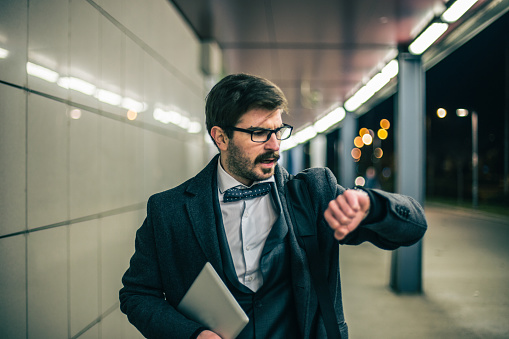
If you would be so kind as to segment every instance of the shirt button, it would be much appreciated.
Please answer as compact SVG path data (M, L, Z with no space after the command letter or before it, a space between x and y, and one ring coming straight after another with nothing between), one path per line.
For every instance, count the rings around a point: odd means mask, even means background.
M246 251L248 251L252 249L250 248L252 247L248 246L246 247Z
M247 279L247 281L251 282L253 279L252 275L251 277L250 275Z

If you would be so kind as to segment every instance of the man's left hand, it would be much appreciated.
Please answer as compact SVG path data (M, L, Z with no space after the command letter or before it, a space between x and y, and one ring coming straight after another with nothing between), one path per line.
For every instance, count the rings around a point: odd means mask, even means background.
M347 190L335 199L330 201L328 207L324 213L324 216L329 225L334 231L334 235L337 240L342 240L351 232L355 230L368 214L370 206L370 199L366 192L359 190Z

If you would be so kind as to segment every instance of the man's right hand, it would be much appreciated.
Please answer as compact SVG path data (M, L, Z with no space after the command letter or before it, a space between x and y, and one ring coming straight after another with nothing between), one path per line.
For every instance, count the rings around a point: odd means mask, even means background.
M221 337L215 333L211 331L207 330L205 330L198 335L197 339L221 339Z

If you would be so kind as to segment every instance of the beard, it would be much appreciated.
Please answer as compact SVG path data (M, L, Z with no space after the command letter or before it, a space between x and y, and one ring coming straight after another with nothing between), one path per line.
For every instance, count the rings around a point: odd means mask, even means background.
M226 165L231 174L252 181L258 181L267 179L274 174L274 167L268 168L261 168L261 174L258 174L256 170L256 165L268 159L273 159L276 163L280 157L279 152L274 152L270 151L256 157L254 161L253 161L231 140L229 144L228 152L228 156L226 159Z

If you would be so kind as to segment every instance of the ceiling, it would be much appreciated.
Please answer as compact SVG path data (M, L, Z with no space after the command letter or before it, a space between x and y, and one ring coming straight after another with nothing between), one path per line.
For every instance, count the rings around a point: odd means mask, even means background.
M405 48L436 15L440 15L446 7L449 0L270 0L171 0L202 41L216 41L222 50L225 74L241 72L255 74L269 79L279 85L289 100L290 116L284 120L298 129L315 120L333 108L341 105L366 81L397 55L398 48ZM481 0L470 10L473 11L491 1ZM450 31L455 28L451 25Z

